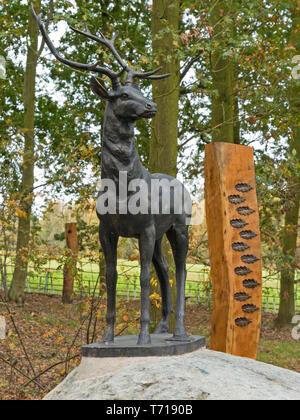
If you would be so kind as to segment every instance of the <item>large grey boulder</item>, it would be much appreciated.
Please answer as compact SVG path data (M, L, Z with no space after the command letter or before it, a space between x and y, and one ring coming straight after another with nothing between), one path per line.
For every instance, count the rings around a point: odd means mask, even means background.
M274 366L248 359L208 350L201 350L180 356L162 357L132 358L109 358L96 359L84 358L80 366L76 369L55 389L44 399L48 400L170 400L174 399L183 400L260 400L296 400L300 399L300 374Z

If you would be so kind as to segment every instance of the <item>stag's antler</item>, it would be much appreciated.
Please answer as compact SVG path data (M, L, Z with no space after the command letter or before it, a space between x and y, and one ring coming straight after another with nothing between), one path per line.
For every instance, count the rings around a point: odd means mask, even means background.
M41 17L41 14L37 15L32 4L30 5L31 11L39 27L45 42L54 56L61 62L73 68L103 74L109 77L112 82L113 89L117 89L120 85L119 77L126 71L128 75L126 80L126 84L132 84L135 78L156 80L163 79L170 76L170 74L155 76L153 76L163 68L161 67L151 72L139 73L129 67L127 63L121 58L114 45L116 39L118 35L118 31L114 34L111 40L107 39L101 32L99 37L92 34L88 29L84 32L70 26L73 31L95 41L108 48L121 66L122 70L118 73L108 69L99 66L100 62L98 61L93 64L85 64L76 62L66 59L60 55L54 46L47 32Z
M71 29L75 32L91 39L102 45L107 46L105 47L109 48L113 55L124 70L128 71L130 70L127 64L120 56L115 48L114 44L116 39L118 35L118 30L117 32L113 34L113 36L111 40L107 39L100 31L101 38L97 36L92 34L88 29L86 26L86 32L77 29L71 26L70 25L70 29Z
M112 82L113 88L117 89L120 85L119 78L125 69L123 68L120 73L116 73L113 71L99 66L99 62L92 64L85 64L76 62L66 59L60 55L54 46L47 32L44 24L41 18L41 14L37 15L35 12L33 5L31 5L31 11L40 29L42 35L47 45L54 56L61 62L71 67L76 69L89 71L94 72L108 76Z
M123 70L129 72L126 80L126 84L131 84L134 82L134 78L146 79L157 80L166 78L170 76L170 74L161 75L157 76L152 76L160 71L163 67L160 67L155 70L148 72L144 73L140 73L135 71L129 67L127 63L122 59L117 51L114 46L114 43L118 35L118 31L114 34L112 40L108 40L100 31L101 38L92 34L87 27L85 32L82 31L70 26L72 30L101 44L109 48L112 53L118 62L123 68Z

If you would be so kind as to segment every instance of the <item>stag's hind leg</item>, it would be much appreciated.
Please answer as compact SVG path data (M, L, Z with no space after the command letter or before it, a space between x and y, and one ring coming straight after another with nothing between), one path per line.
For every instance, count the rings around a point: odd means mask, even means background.
M155 330L155 334L167 333L169 328L169 319L170 315L173 310L170 287L169 278L169 270L168 265L163 255L161 245L162 239L156 241L155 246L154 253L152 261L156 271L160 284L161 293L162 297L162 318Z
M105 227L105 223L100 223L99 235L102 248L104 253L106 264L106 274L107 296L106 328L103 336L101 340L103 342L114 342L114 329L116 314L116 299L117 273L117 251L118 235L113 233Z
M141 328L138 340L138 344L150 344L151 340L149 331L150 317L150 304L149 300L150 294L150 277L151 263L153 256L154 252L155 240L155 229L154 224L146 228L144 232L140 234L139 241L140 256L141 266L140 278L141 288Z
M188 230L188 226L182 224L178 224L173 227L167 232L167 236L170 242L173 252L176 269L176 285L177 289L176 310L176 325L174 333L174 339L178 340L183 339L183 340L188 338L184 325L185 315L185 298L186 268L186 260L188 249L189 243Z

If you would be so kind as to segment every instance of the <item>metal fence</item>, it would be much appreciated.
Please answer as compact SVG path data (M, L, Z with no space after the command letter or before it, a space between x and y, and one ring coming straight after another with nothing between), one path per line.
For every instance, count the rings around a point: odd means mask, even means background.
M49 260L46 265L36 268L29 267L28 274L26 281L26 293L40 293L54 295L61 295L63 288L63 267L56 263L55 261ZM187 303L202 303L211 307L212 301L212 292L209 267L198 265L194 265L188 264L187 271L186 293ZM118 280L117 295L119 299L135 300L140 298L139 267L137 262L130 262L121 260L118 265ZM99 281L99 265L82 259L78 264L78 274L74 286L74 291L76 295L91 295L94 291L96 286ZM280 286L279 273L274 273L264 270L263 293L263 311L277 313L279 308L280 296ZM296 282L295 305L297 313L300 313L300 274L298 270L297 274L298 282ZM11 281L13 270L13 263L9 261L6 266L7 275L6 280L8 287ZM3 274L3 270L0 271L0 286L3 291L5 280ZM170 277L172 279L172 271Z

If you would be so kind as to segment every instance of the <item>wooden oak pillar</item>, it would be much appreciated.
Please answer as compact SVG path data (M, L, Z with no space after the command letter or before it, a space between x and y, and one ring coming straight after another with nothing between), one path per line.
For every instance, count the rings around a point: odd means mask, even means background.
M63 303L72 303L72 299L74 290L74 279L77 269L78 245L78 239L76 223L65 223L65 231L66 237L67 247L72 251L64 267L64 278L63 291L63 295L62 299Z
M256 358L260 332L261 319L262 287L261 242L260 236L258 206L257 201L254 166L253 149L249 147L226 143L214 143L206 146L205 153L205 177L206 213L211 271L213 287L213 310L210 349L244 357Z

